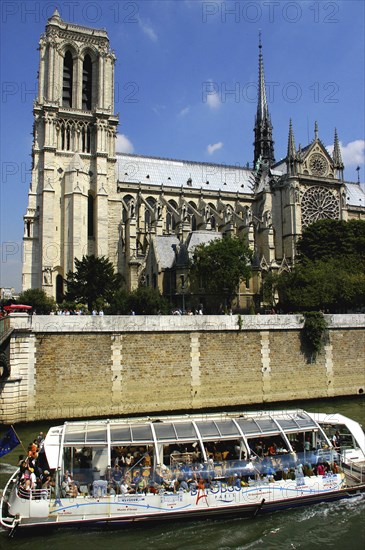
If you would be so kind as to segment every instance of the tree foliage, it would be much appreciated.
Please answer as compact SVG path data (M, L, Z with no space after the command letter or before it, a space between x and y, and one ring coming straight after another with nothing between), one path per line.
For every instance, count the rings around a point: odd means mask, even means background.
M203 287L205 294L215 295L221 299L225 299L229 304L236 294L241 281L251 276L251 268L252 252L244 241L239 238L226 236L221 239L214 240L208 244L199 245L195 248L190 270L190 275L193 281L195 280L199 287Z
M347 222L339 220L325 219L327 220L321 220L307 227L303 232L302 236L297 243L298 256L299 262L310 261L321 261L340 257L347 260L349 259L354 265L350 267L357 269L364 269L365 265L365 220L351 220Z
M129 293L125 288L121 288L116 291L110 304L106 311L108 314L121 315L129 314L133 312L137 314L143 314L147 315L160 313L164 314L168 313L169 307L168 302L163 298L158 290L150 287L140 287Z
M322 312L313 311L304 313L305 319L303 329L303 339L305 344L309 349L311 354L311 358L315 359L317 355L322 349L324 345L326 331L328 326L325 320Z
M278 286L281 307L285 310L302 311L324 310L331 312L340 312L365 306L365 221L359 220L351 220L347 222L336 220L321 220L307 227L298 243L299 256L297 264L291 272L282 274L279 279Z
M272 307L276 306L276 295L279 282L279 275L274 272L267 272L269 273L264 273L262 283L262 298L265 305Z
M44 290L35 288L26 290L20 294L18 299L18 303L21 304L29 305L33 307L33 312L36 312L38 314L48 314L57 306L53 298L48 296Z
M92 256L83 256L82 260L75 259L75 272L70 271L67 275L67 287L66 300L71 301L86 303L90 311L95 307L104 307L106 303L110 303L113 299L113 296L117 289L121 287L123 283L123 279L121 275L114 272L114 268L111 262L105 256L100 257Z

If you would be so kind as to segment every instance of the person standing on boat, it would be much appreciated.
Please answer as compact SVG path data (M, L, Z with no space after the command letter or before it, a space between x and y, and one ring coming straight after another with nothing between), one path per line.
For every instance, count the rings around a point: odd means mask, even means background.
M119 465L115 465L115 466L112 473L112 484L116 492L116 494L119 494L120 492L120 488L122 480L122 473L120 469Z

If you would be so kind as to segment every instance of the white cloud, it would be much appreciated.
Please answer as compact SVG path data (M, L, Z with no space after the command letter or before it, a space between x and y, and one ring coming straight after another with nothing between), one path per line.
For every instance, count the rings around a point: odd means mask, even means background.
M210 156L211 155L216 151L222 148L223 146L223 142L218 142L214 144L209 144L207 147L207 152Z
M190 111L190 107L188 106L184 108L179 112L179 116L182 117L186 116L189 112Z
M153 112L157 115L161 115L164 110L166 109L166 105L155 105L152 109Z
M158 37L151 25L146 22L142 21L139 17L138 22L140 27L143 32L151 41L156 42L158 39Z
M116 145L116 151L120 153L133 153L134 149L134 147L131 141L123 134L117 134Z
M211 109L218 109L221 105L220 98L218 93L214 92L215 93L209 93L207 96L206 102Z
M365 161L365 140L355 140L345 145L340 141L340 146L342 158L345 168L349 166L357 166L363 164ZM333 149L333 145L331 145L326 147L329 153L332 155Z

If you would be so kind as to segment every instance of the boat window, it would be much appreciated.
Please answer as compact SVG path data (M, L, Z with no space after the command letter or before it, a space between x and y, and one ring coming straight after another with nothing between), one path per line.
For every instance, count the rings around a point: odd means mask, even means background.
M240 433L236 425L232 420L227 420L229 421L216 421L215 423L217 427L222 435L223 436L235 436L240 437Z
M132 433L133 441L137 442L138 441L149 442L153 441L153 439L150 425L148 424L149 425L136 426L132 426L131 431L132 429Z
M337 424L323 423L321 425L328 438L332 441L334 436L338 437L337 438L337 444L342 450L350 448L360 448L356 440L352 435L348 427L344 424Z
M76 444L85 442L86 429L86 425L84 424L78 425L80 424L76 425L66 425L65 430L64 444L70 444L74 443Z
M194 425L190 422L188 423L178 423L174 424L174 427L176 431L178 439L191 439L195 440L196 438L196 432L194 428Z
M276 424L272 419L268 418L264 418L255 420L250 418L238 418L237 421L242 431L247 435L252 434L252 435L257 434L257 435L265 433L278 433L279 430Z
M202 439L211 438L216 438L220 437L220 433L214 421L207 421L205 422L196 422L196 424L198 428L201 435Z
M309 429L316 428L316 423L309 418L302 419L298 418L293 418L277 419L278 423L283 430L284 431L288 431L302 429Z
M86 443L107 443L107 435L106 426L94 425L92 425L88 424L87 428L86 439Z
M273 435L275 436L263 437L258 437L248 439L249 448L250 446L251 455L261 458L268 456L273 456L286 454L290 452L290 450L281 435Z
M154 424L154 426L155 431L157 440L175 440L176 438L176 433L174 429L174 425L173 424L161 423L156 424L158 423Z
M258 428L257 424L251 419L238 418L237 421L241 429L246 435L249 434L260 433L260 431Z
M260 419L256 420L257 423L262 433L273 432L279 432L279 428L278 428L276 423L270 418L265 418L267 419Z
M111 425L110 427L110 431L111 443L114 444L119 443L117 444L122 444L131 443L132 441L132 437L130 427L128 426Z

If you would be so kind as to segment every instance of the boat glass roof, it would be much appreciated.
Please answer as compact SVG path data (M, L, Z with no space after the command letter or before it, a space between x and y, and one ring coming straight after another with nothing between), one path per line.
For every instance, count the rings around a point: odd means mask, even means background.
M157 442L186 441L195 441L199 438L206 441L233 438L241 438L241 431L248 438L277 434L281 431L288 432L293 432L319 429L317 424L305 411L275 411L277 412L243 413L223 413L219 415L192 415L188 417L170 417L89 421L70 423L64 423L64 446L77 445L87 446L108 444L108 431L109 429L111 445L139 444L143 443L148 444L154 443L154 432Z

